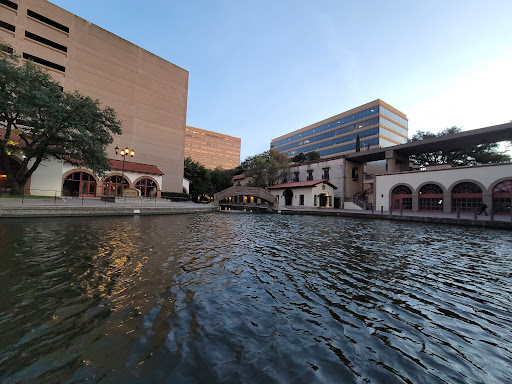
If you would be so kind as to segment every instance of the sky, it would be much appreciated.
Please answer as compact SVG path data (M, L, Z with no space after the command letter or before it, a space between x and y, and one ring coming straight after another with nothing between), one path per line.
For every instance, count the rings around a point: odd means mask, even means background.
M419 130L437 132L454 125L469 130L512 121L512 0L431 0L427 1L393 0L388 1L316 0L50 0L55 4L189 71L187 125L242 138L241 159L268 150L272 139L376 99L381 99L407 115L409 122L409 138Z

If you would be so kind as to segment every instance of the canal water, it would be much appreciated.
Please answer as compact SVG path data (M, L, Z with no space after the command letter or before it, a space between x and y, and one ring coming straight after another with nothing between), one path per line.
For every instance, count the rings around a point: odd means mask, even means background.
M16 219L0 221L0 383L428 383L512 383L512 251L511 232L485 229L328 217L225 213L197 215L109 218Z

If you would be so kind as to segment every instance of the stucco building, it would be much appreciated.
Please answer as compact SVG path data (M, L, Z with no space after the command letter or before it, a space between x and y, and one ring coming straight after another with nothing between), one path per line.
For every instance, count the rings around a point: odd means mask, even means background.
M407 142L408 136L408 121L405 114L379 99L331 117L271 140L270 148L283 153L290 157L303 153L314 151L318 152L322 158L327 158L347 154L356 151L356 142L359 135L361 150L386 147Z
M204 130L194 127L187 126L185 137L185 157L189 157L193 160L200 163L208 169L214 169L218 167L225 169L233 169L240 165L240 161L241 139L216 132Z
M78 180L77 190L80 195L87 191L88 196L103 193L105 182L112 183L112 177L119 176L122 172L115 161L121 158L115 154L115 147L135 149L135 157L129 160L132 171L126 172L123 184L135 188L138 183L145 192L149 183L152 189L181 192L183 180L183 165L189 72L45 0L7 0L0 3L0 39L11 45L23 59L29 59L48 72L62 87L64 91L77 91L100 101L101 105L113 107L122 123L123 134L114 138L114 143L106 150L113 163L114 171L101 179L87 170L71 169L60 162L49 162L35 173L28 187L41 190L33 193L42 194L43 190L62 190L69 172L84 173L72 176ZM146 179L141 184L140 177Z

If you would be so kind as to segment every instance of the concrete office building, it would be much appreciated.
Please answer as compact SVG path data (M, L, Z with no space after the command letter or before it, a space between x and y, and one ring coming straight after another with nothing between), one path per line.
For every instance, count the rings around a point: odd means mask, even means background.
M214 169L218 167L225 169L232 169L238 166L240 162L241 139L220 133L209 131L193 127L187 126L185 138L185 157L189 157L193 160L200 163L209 169Z
M386 147L407 142L408 136L408 121L406 115L381 100L377 99L371 102L279 137L272 140L270 145L271 149L284 153L289 157L293 157L298 154L313 151L319 152L322 159L351 153L356 151L356 139L359 134L361 151L376 148Z
M114 142L106 151L111 160L122 160L115 152L114 147L135 149L135 157L128 160L133 164L129 168L136 171L137 178L144 177L144 191L151 179L152 189L181 192L183 180L183 165L188 87L188 71L177 66L103 29L44 0L1 0L0 5L0 39L11 45L17 53L25 59L30 59L43 68L67 91L77 91L100 101L101 105L113 107L122 123L123 134L114 138ZM50 166L60 168L56 171L36 172L33 177L38 178L37 174L55 177L59 175L57 180L39 177L38 185L40 189L62 189L69 170L61 163L56 162ZM89 172L90 176L79 175L78 182L86 179L88 195L96 195L103 190L102 183L115 173L102 180ZM124 185L135 188L137 181L128 172ZM79 184L79 193L85 192L85 184ZM87 169L76 171L87 173Z

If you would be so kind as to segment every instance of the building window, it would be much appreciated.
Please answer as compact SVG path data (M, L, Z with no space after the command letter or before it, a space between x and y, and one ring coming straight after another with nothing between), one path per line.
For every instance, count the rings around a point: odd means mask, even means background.
M304 195L299 195L299 205L304 205Z
M43 44L61 51L63 52L67 52L67 47L64 46L53 41L27 31L25 31L25 36L28 38L36 41Z
M435 184L427 184L420 188L419 195L419 211L443 211L443 191L441 187Z
M307 179L308 181L312 181L313 179L313 170L308 170L307 172L308 174Z
M323 168L323 176L322 178L326 180L330 179L329 178L329 168Z
M69 33L69 28L61 24L42 15L30 10L27 10L27 15L48 25L67 33Z
M0 27L10 31L13 32L15 32L15 26L8 23L0 20Z
M412 192L410 188L403 185L401 185L394 188L392 194L392 210L401 210L399 209L408 210L412 210Z
M129 184L127 179L120 176L111 176L104 180L103 189L103 196L122 196L124 189L128 188Z
M294 172L294 180L295 182L299 182L299 172Z
M95 196L96 192L96 179L91 175L85 172L73 172L66 177L63 184L63 196L86 197L90 197Z
M18 5L15 3L9 0L0 0L0 4L2 4L6 6L15 10L19 9L18 8Z
M512 180L507 180L498 184L494 187L492 192L493 204L493 209L495 213L511 213L512 191Z
M474 183L470 182L463 182L456 185L452 190L452 211L458 211L456 210L470 212L477 210L482 202L482 191L480 187Z
M141 194L141 196L149 197L150 196L156 196L157 192L157 184L152 180L147 178L139 180L136 184L136 188L140 190Z
M62 72L65 72L65 67L49 61L26 53L23 53L23 58L27 60L31 60L37 63Z

